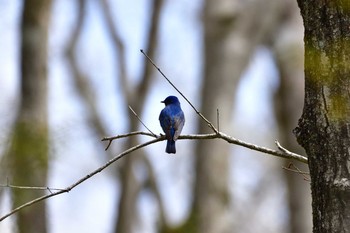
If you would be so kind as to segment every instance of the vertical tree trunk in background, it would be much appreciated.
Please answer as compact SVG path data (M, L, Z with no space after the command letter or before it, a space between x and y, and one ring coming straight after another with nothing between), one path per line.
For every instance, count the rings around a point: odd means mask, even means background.
M12 182L17 185L34 186L46 186L48 163L48 138L47 115L47 58L48 28L51 5L51 1L47 0L26 0L24 3L21 32L22 32L21 49L21 100L19 112L15 124L11 147L8 154L11 165ZM41 202L17 213L17 225L19 233L43 233L47 231L45 202ZM12 194L13 206L16 207L43 194L44 192L13 189Z
M301 114L304 97L303 92L304 83L303 46L302 40L303 30L302 21L297 3L293 0L282 0L285 4L285 17L280 26L274 42L273 48L280 78L278 88L275 97L275 111L278 125L279 133L278 139L284 146L290 150L301 154L305 153L297 143L295 136L292 132ZM309 182L303 180L303 177L294 173L282 171L286 181L287 191L287 198L289 205L289 223L286 225L290 228L284 232L295 233L308 233L312 231L311 202L311 196ZM301 163L293 162L298 168L304 171L308 170L307 166Z
M137 158L141 156L145 156L144 152L140 151L136 151L134 156L127 156L122 164L120 169L121 175L121 196L118 205L118 217L115 228L116 233L122 232L125 233L130 233L135 232L137 220L137 197L142 187L142 183L136 179L133 167ZM136 113L142 113L144 105L150 86L152 79L152 72L153 68L151 64L145 61L144 67L143 67L141 80L134 89L128 89L127 80L125 77L119 77L124 89L124 95L127 103L126 106L130 104ZM147 33L147 47L144 51L151 57L155 57L155 53L158 46L158 34L161 10L163 5L164 0L154 0L151 2L150 23ZM129 132L137 131L139 127L140 123L131 111L127 110L129 114L128 118L130 126L129 128ZM137 137L129 137L126 144L127 148L131 148L139 143Z
M311 180L313 219L313 233L330 233L334 232L341 233L350 232L350 125L350 29L350 2L333 0L329 1L298 0L304 22L305 32L305 99L303 113L296 130L298 141L305 149L308 155Z
M238 81L239 75L232 76L232 65L234 62L234 52L228 47L232 47L230 33L232 31L234 23L234 9L232 6L225 9L223 3L228 1L213 1L209 0L205 2L204 17L205 32L204 37L204 50L205 52L203 84L201 98L202 103L201 112L211 121L216 123L216 117L217 109L220 109L220 124L223 130L230 130L232 125L230 121L232 114L234 92ZM196 145L196 177L194 199L195 216L197 228L197 232L209 233L220 232L230 232L232 227L228 212L230 201L230 196L228 188L229 176L229 160L230 148L229 144L223 142L209 140L211 141L198 141ZM199 132L210 132L206 124L199 120Z
M217 120L217 108L220 112L220 130L232 133L232 121L234 97L239 79L249 62L250 57L254 54L256 46L270 37L270 32L274 30L279 18L278 9L281 4L275 4L275 1L256 1L249 3L226 0L206 0L204 10L204 49L205 53L204 70L204 77L201 97L202 105L201 112L211 121L215 124ZM233 232L233 219L230 213L230 194L228 189L229 177L229 157L232 147L228 144L223 142L209 140L211 141L198 141L196 149L196 177L194 195L194 209L191 216L195 222L196 232L207 233L216 233ZM199 132L204 133L209 130L206 124L199 121ZM264 13L260 10L264 6Z
M289 65L293 66L289 60L288 63L279 64L280 78L280 85L275 96L276 100L276 104L275 104L279 133L278 139L283 146L294 152L302 154L304 153L297 144L296 146L296 141L292 131L296 124L297 120L301 114L299 114L302 107L299 100L303 98L302 91L303 86L295 75L290 77L290 74L295 74L294 70L289 70ZM311 230L311 213L310 209L311 203L309 183L303 180L303 177L294 173L282 171L285 177L287 189L287 198L289 205L289 223L288 225L290 233L309 233ZM308 167L301 163L293 162L293 164L303 171L307 171ZM286 166L291 161L287 161L282 165ZM292 51L284 51L288 53Z

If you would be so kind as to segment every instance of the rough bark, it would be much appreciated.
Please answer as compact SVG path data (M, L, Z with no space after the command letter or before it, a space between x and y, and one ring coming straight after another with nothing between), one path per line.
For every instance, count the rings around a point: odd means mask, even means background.
M8 156L11 163L12 182L17 185L34 186L46 186L48 165L48 138L47 115L47 57L48 29L51 6L51 1L43 0L26 0L24 4L21 29L21 91L20 96L21 100L20 107L15 124L12 141ZM34 233L35 232L47 232L46 213L45 201L19 212L16 219L17 223L18 232ZM41 191L27 191L12 189L12 196L13 206L16 207L43 194Z
M313 233L350 232L350 140L350 84L349 80L350 70L350 46L349 42L350 30L350 22L349 1L311 1L298 0L304 22L305 32L305 99L303 113L295 132L299 143L304 147L308 155L311 180L313 219Z

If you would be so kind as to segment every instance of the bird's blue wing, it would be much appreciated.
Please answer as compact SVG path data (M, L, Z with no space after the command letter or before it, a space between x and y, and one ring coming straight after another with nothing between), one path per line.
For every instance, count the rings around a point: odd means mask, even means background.
M164 108L161 112L159 118L160 123L163 130L166 135L166 137L168 140L172 140L174 136L175 132L174 127L173 129L173 124L172 120L171 113L168 108Z
M161 112L159 118L160 123L162 128L165 133L168 140L176 140L180 134L184 125L185 121L184 114L179 106L166 106Z
M175 115L173 119L173 123L175 131L175 133L173 137L173 140L176 140L181 133L182 130L185 122L185 119L184 114L180 108L180 111Z

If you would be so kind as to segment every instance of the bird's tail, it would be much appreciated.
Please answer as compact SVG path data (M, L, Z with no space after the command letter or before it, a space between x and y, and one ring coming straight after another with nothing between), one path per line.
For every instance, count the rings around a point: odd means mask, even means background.
M167 140L166 153L170 153L168 154L172 153L175 154L176 152L175 141L173 140Z

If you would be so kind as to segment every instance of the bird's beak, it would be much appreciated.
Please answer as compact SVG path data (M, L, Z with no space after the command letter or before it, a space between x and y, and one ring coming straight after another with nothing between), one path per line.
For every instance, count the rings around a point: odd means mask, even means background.
M164 101L160 101L160 103L164 103Z

